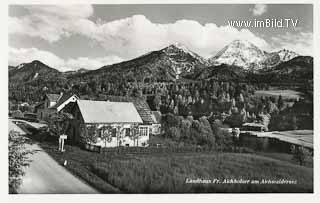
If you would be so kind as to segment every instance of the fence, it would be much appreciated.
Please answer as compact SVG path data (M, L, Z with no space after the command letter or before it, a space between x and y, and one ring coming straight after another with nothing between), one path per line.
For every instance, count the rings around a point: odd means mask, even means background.
M199 152L210 152L217 151L217 149L210 148L204 147L199 147L195 146L189 147L158 147L154 146L144 147L124 147L106 148L102 148L99 146L95 146L91 145L90 147L83 147L84 149L89 151L113 155L114 154L149 154L170 153L178 153Z
M232 146L225 148L218 146L213 147L213 148L201 146L195 146L173 147L156 146L142 147L122 147L106 148L102 148L99 146L97 146L85 144L86 145L82 145L82 149L89 151L98 153L102 153L106 155L110 155L133 154L157 154L180 153L205 153L222 152L245 153L254 153L254 150L251 149L246 147L241 147L237 146L237 147Z

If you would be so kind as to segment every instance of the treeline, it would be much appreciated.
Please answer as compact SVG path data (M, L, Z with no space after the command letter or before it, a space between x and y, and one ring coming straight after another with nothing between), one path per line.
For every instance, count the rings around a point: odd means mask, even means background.
M227 131L222 129L223 126L221 122L211 120L204 116L196 120L191 116L186 117L180 116L176 116L170 113L163 116L162 121L162 134L163 138L168 138L176 143L187 146L190 145L194 145L205 146L211 148L217 148L224 149L228 147L232 147L233 139L232 135Z

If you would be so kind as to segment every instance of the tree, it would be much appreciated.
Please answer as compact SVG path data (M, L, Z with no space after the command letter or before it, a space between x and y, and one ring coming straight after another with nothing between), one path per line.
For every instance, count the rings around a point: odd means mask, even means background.
M292 159L296 161L301 165L305 165L306 161L306 158L309 153L308 153L307 149L303 148L305 147L292 145L291 148L291 152L293 155Z
M202 117L199 119L201 126L201 134L204 138L205 143L209 146L212 147L214 146L215 142L215 137L214 137L212 129L210 124L206 117Z
M220 120L215 120L211 125L212 130L215 137L215 142L218 147L222 150L223 150L233 145L232 135L226 131L221 129L224 127Z
M199 121L197 120L193 120L191 125L190 132L190 137L192 141L197 143L198 144L202 144L198 142L200 141L200 142L202 141L201 136L201 125Z
M58 112L58 113L51 114L50 118L48 121L48 126L50 134L54 136L59 136L62 134L66 133L67 130L69 126L69 121L74 118L73 117L71 114L62 112Z
M160 110L161 100L161 95L157 93L154 98L153 103L156 110L159 111Z
M294 115L293 114L291 121L291 125L293 130L297 130L298 128L297 121L297 117Z
M190 129L192 122L192 120L187 119L183 119L181 122L181 136L185 139L190 139Z
M85 143L92 144L96 143L97 141L98 135L97 130L95 125L87 125L89 126L84 126L85 130L84 137L83 136Z
M168 131L168 134L167 135L171 138L178 141L180 140L181 134L180 128L176 127L170 127Z
M100 136L101 138L104 142L104 143L106 147L106 144L109 140L110 142L112 138L112 132L111 134L112 127L110 126L103 126L101 130L102 130L102 132Z
M21 183L21 178L24 174L23 167L28 165L28 159L27 155L31 153L31 152L26 150L24 145L27 139L23 137L18 134L18 133L14 131L10 131L9 134L9 145L8 149L9 151L8 155L9 155L8 159L9 163L9 192L12 193L16 190Z
M282 96L280 95L278 99L278 109L281 111L284 107L284 102Z
M162 125L164 129L169 129L171 127L175 127L179 126L180 122L180 119L176 116L170 113L169 113L165 115L164 115L161 120L161 125Z

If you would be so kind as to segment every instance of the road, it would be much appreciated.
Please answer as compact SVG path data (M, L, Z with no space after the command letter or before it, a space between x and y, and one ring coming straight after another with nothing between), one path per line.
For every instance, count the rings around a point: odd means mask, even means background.
M25 174L22 179L22 183L17 191L20 194L95 194L99 193L98 191L88 185L78 178L73 175L68 171L61 165L59 164L45 152L42 149L39 145L35 144L27 144L26 146L28 150L33 150L35 153L29 155L31 162L29 166L25 168Z

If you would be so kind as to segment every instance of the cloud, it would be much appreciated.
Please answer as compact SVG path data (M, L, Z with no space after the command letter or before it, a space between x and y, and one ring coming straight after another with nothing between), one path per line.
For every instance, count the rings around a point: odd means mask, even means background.
M267 47L268 45L264 39L260 38L247 29L238 30L229 26L218 26L213 23L208 23L203 25L196 21L192 20L179 20L174 23L168 24L159 24L153 23L143 15L134 15L134 16L127 18L101 24L96 26L96 32L92 36L95 40L100 41L103 46L107 49L109 48L114 54L122 56L126 58L135 57L153 50L156 50L164 47L176 42L182 43L192 50L205 57L208 57L217 52L227 44L236 39L245 39L249 40L261 48Z
M271 46L272 46L274 50L285 49L291 50L299 54L313 56L313 33L311 32L307 32L291 33L287 32L287 33L283 35L279 35L271 38Z
M9 64L14 66L18 65L22 63L30 62L34 60L38 60L52 67L60 67L64 64L64 60L60 58L54 54L50 52L37 49L38 48L9 48Z
M123 59L117 56L109 56L105 57L90 58L84 57L79 57L75 59L68 59L65 63L63 69L74 70L81 69L79 68L93 69L97 69L102 67L103 66L112 64L117 63L123 61Z
M267 5L263 4L256 4L253 9L252 7L251 9L249 10L253 12L251 13L255 16L260 16L265 13L267 12Z
M259 47L265 49L269 46L265 40L257 36L247 29L243 29L239 30L229 26L218 26L214 23L200 24L198 21L182 19L173 23L161 24L154 23L142 15L136 15L129 17L112 21L106 22L100 19L95 22L88 18L93 15L93 8L89 4L77 7L69 6L60 7L54 6L26 6L30 14L20 17L9 17L9 34L25 35L33 37L39 37L53 43L65 37L69 37L76 34L84 36L102 45L108 55L115 55L125 59L130 59L154 50L160 49L173 43L178 42L184 44L190 49L205 57L213 55L226 45L236 39L247 39Z
M76 70L81 68L90 69L97 69L105 65L117 63L123 61L123 59L117 56L111 55L112 56L101 57L89 58L85 57L71 58L65 60L48 51L40 50L36 48L14 48L10 47L9 50L9 64L15 66L20 65L18 64L30 62L34 60L38 60L41 61L49 66L61 71Z
M63 37L67 37L71 35L73 31L78 32L72 29L73 25L89 17L93 14L93 10L92 6L82 5L27 5L29 6L24 6L28 11L29 14L24 16L19 17L9 17L9 34L20 34L29 36L34 37L39 37L46 40L50 42L54 42L59 40Z

